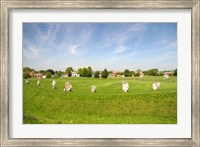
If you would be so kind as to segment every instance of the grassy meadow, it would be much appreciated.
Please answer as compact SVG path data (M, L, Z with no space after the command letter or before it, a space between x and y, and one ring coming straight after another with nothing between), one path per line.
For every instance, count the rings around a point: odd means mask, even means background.
M110 78L106 79L86 78L62 78L54 79L56 82L56 89L52 89L51 84L53 79L41 79L41 85L37 87L37 79L29 79L29 84L26 84L23 80L23 123L26 124L177 124L177 77L172 76L168 79L164 80L162 76L153 77L149 76L141 79L140 77L130 78ZM72 84L73 88L72 92L64 92L64 85L67 81ZM129 83L129 90L126 94L122 90L122 83L123 79ZM152 88L152 82L161 82L161 86L159 90L153 91ZM93 93L89 90L92 85L97 85L97 92Z

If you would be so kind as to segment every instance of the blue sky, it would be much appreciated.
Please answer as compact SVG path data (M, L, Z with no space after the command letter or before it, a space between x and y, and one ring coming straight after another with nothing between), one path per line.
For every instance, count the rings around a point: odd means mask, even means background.
M157 68L160 70L172 70L177 68L177 23L23 23L23 67L30 67L37 70L46 69L62 70L63 71L68 67L73 67L76 71L79 68L91 66L95 70L102 70L106 68L110 70L124 71L124 69L135 70L139 69L146 70L153 68Z

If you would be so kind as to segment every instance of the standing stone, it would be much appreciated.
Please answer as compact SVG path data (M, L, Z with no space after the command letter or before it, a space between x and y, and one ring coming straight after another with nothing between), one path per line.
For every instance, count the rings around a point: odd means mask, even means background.
M52 89L55 89L56 88L56 84L55 80L53 80L52 85Z
M65 85L65 90L68 91L72 91L72 85L68 82L66 82Z
M127 82L123 81L122 84L122 91L124 92L128 92L129 86L129 84Z
M160 88L160 82L156 82L158 89Z
M166 74L162 77L164 77L164 79L168 79L169 77L170 76Z
M96 92L96 87L97 86L93 85L91 87L91 92Z
M153 90L158 90L160 87L160 82L156 82L152 84L152 86Z
M37 85L40 86L40 80L38 78Z

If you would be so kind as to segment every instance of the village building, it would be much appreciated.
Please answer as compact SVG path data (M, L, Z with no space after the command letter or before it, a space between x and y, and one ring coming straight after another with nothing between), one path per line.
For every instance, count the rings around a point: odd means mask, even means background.
M108 77L110 78L117 77L117 71L112 71L112 73L109 73Z
M113 77L117 77L118 73L117 71L112 71L111 76Z
M31 78L32 77L33 79L35 72L35 71L31 71L29 74Z
M172 72L164 72L163 75L168 75L169 76L173 74Z
M43 74L41 73L36 73L32 76L35 78L43 78Z
M71 77L80 77L80 74L78 74L74 71L71 72Z
M44 78L44 75L46 79L46 77L44 74L40 73L35 73L35 71L32 71L28 74L32 77L30 78Z
M117 71L112 71L112 73L110 73L108 77L110 78L119 77L126 77L119 72Z

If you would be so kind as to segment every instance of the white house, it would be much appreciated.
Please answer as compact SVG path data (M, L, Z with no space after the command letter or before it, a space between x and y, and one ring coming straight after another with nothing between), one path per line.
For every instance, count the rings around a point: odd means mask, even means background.
M72 71L71 74L72 77L80 77L80 74L78 74L74 71Z

